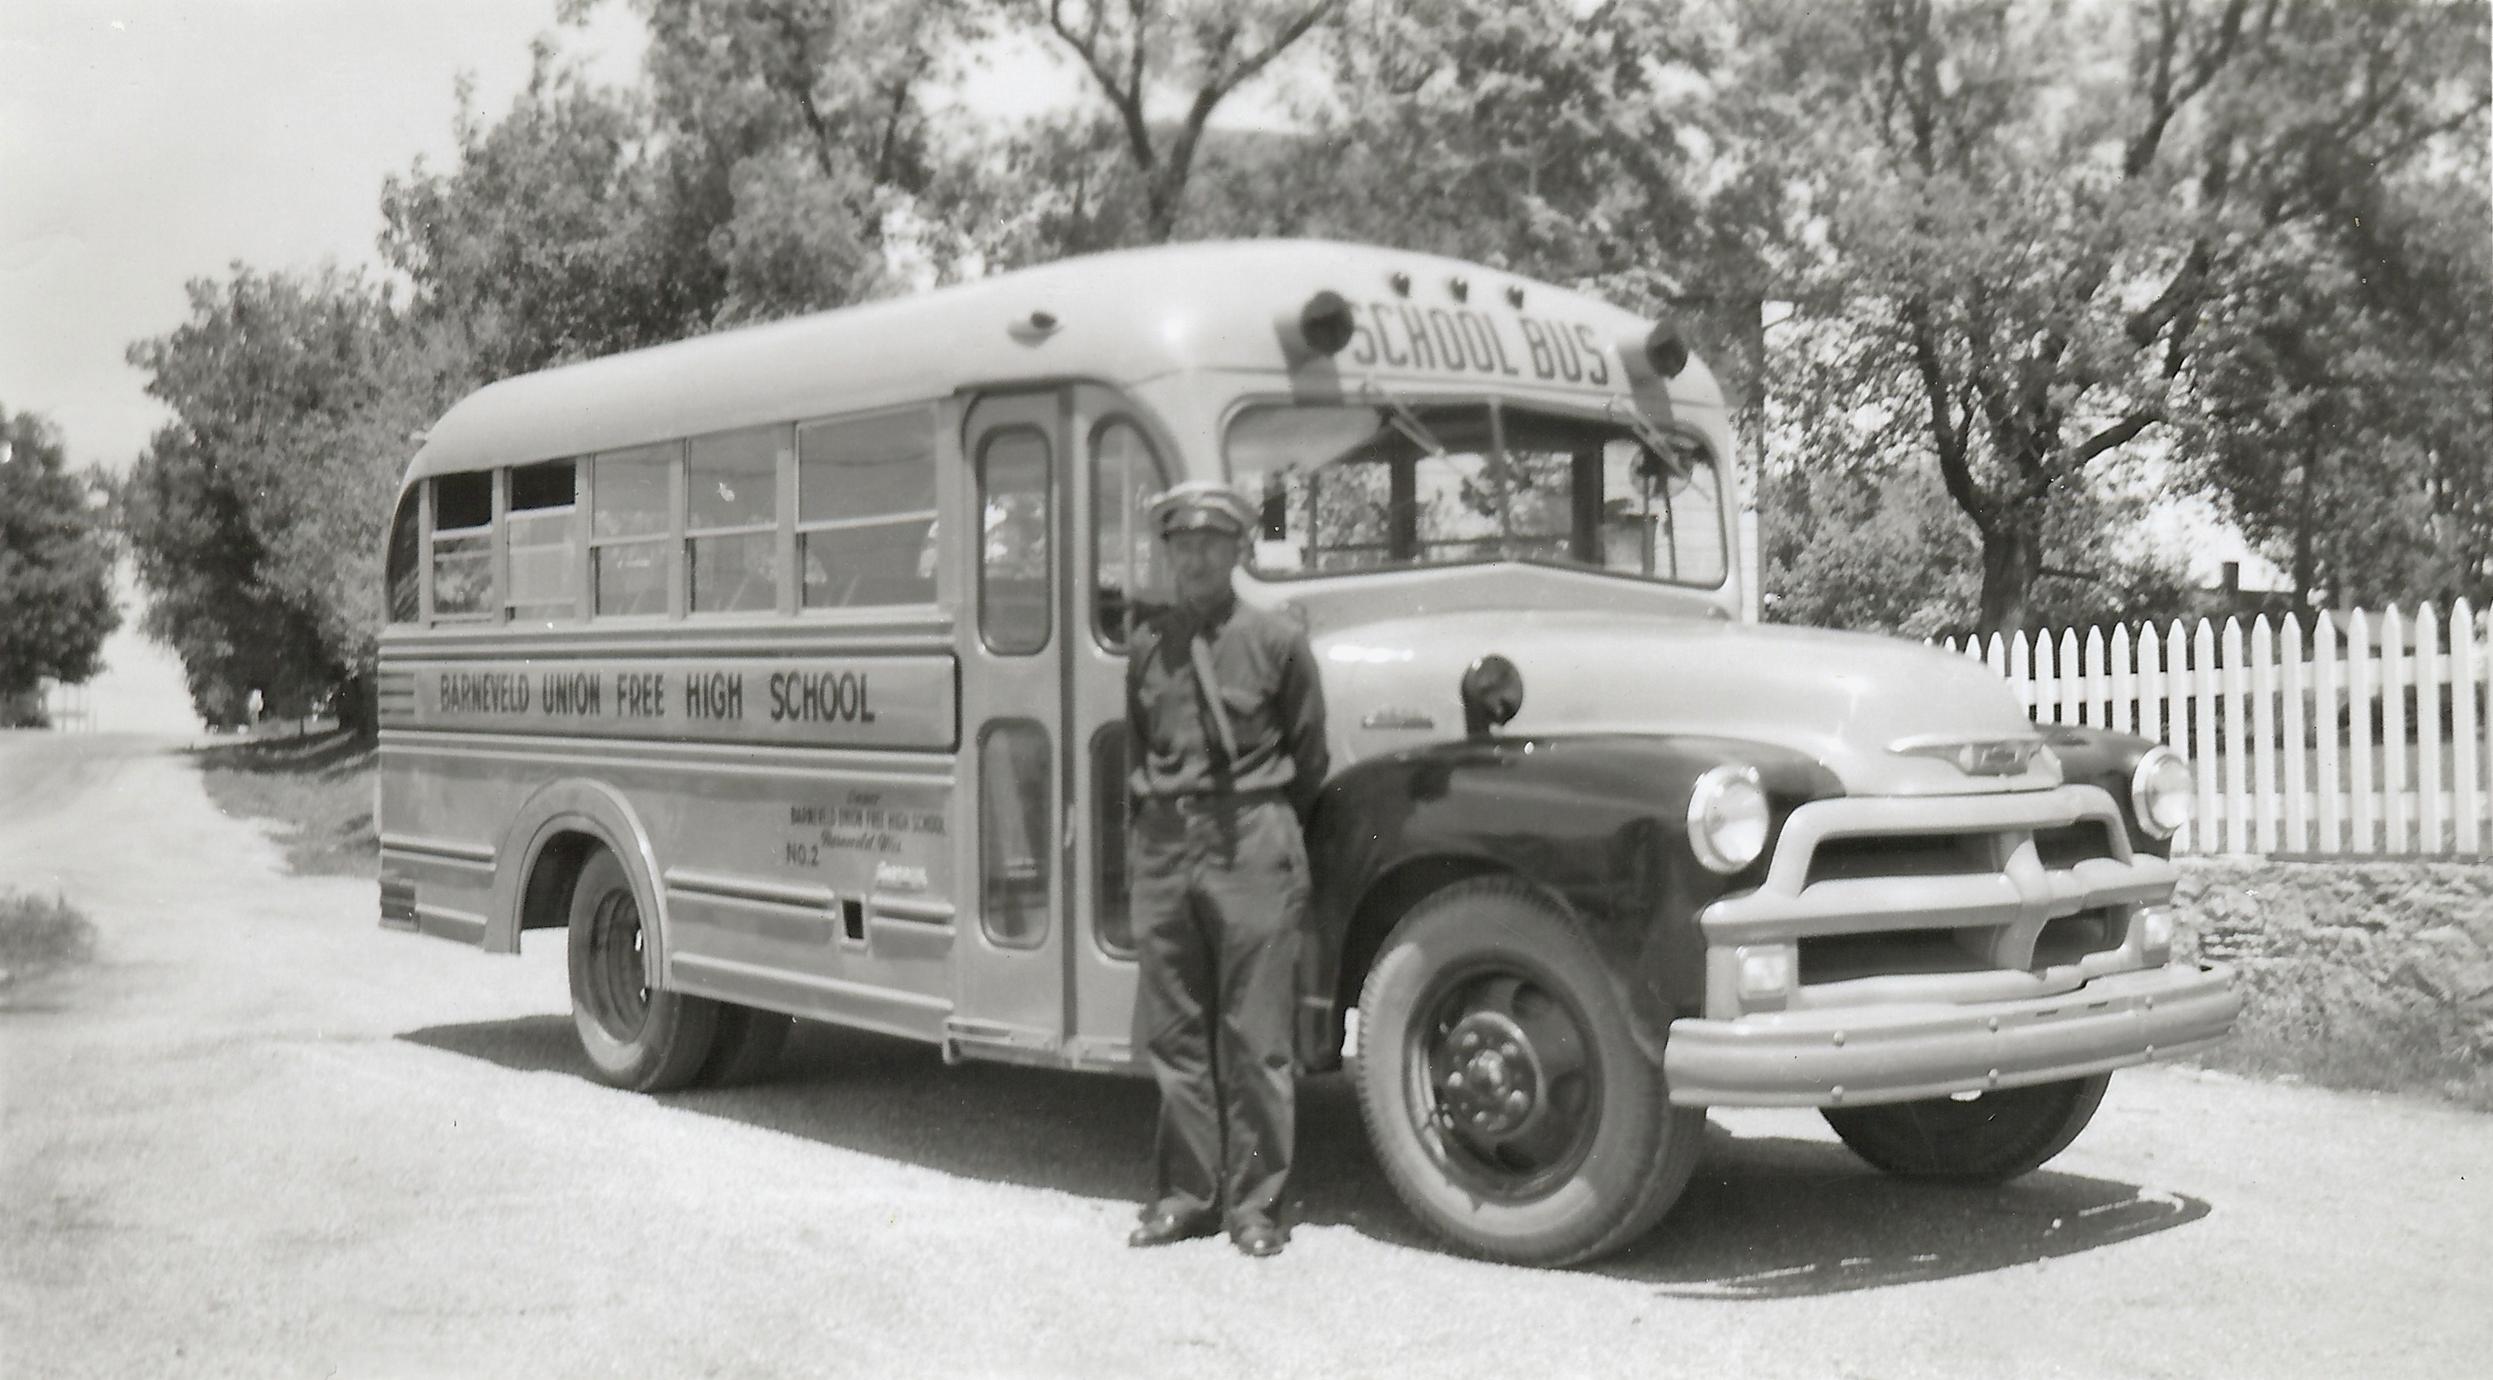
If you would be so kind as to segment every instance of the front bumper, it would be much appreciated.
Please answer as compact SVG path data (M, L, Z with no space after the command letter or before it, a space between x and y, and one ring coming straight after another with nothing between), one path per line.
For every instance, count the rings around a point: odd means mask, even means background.
M1923 1003L1759 1013L1728 1019L1682 1019L1671 1024L1664 1068L1673 1104L1690 1106L1844 1106L1913 1100L2080 1077L2153 1059L2187 1055L2226 1037L2243 1003L2231 970L2223 965L2172 966L2107 975L2058 995L1969 1005Z

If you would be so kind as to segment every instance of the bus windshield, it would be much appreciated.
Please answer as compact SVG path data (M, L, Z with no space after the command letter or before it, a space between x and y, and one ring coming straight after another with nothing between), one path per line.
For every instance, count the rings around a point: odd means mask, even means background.
M1693 437L1490 401L1399 403L1260 406L1241 412L1228 429L1225 444L1232 482L1264 505L1253 573L1281 578L1504 561L1556 564L1701 587L1720 586L1728 570L1719 474L1705 446ZM1660 454L1638 432L1669 446Z

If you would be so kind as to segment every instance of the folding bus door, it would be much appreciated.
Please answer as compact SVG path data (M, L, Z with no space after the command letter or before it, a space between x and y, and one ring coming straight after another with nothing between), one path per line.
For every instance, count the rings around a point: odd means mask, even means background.
M1148 504L1168 485L1167 451L1152 421L1111 389L1085 385L1073 391L1072 444L1077 460L1070 478L1071 581L1066 601L1068 751L1066 755L1075 824L1073 911L1067 956L1072 1004L1068 1053L1079 1064L1118 1068L1130 1064L1136 972L1126 872L1127 757L1124 687L1130 612L1137 604L1169 601L1163 560L1147 520Z
M957 855L971 881L954 941L955 1010L945 1029L949 1053L1050 1063L1061 1060L1068 1002L1065 979L1069 882L1063 756L1065 725L1063 650L1069 632L1062 611L1066 392L1047 390L989 394L975 399L965 415L961 452L968 468L964 543L971 568L961 652L965 848Z

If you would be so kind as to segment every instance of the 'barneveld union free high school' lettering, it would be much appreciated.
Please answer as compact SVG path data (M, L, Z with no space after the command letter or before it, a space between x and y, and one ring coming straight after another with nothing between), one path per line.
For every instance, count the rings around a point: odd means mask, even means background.
M715 669L661 670L556 669L533 672L509 670L447 670L437 673L436 704L442 714L553 718L680 719L693 722L744 722L750 717L772 723L877 723L869 670L778 670L765 673ZM759 677L760 690L748 696L748 677Z

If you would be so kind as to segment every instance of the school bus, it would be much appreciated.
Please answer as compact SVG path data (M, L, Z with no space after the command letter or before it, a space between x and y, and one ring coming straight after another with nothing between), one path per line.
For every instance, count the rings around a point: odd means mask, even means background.
M799 1017L912 1038L958 1058L1135 1072L1122 681L1130 617L1168 590L1145 507L1169 483L1223 477L1263 504L1239 597L1304 620L1322 668L1334 768L1307 828L1315 897L1298 1013L1302 1070L1351 1068L1375 1154L1416 1216L1464 1249L1517 1262L1574 1262L1625 1246L1658 1221L1690 1175L1707 1106L1813 1106L1867 1160L1896 1174L1994 1182L2049 1160L2088 1122L2112 1068L2196 1051L2225 1036L2240 1004L2229 971L2174 958L2169 841L2192 802L2188 765L2166 748L2093 728L2032 725L2000 679L1971 660L1891 640L1743 621L1733 441L1720 388L1672 326L1506 270L1384 248L1272 240L1111 253L495 382L442 416L411 461L387 536L378 791L382 923L512 953L530 930L564 930L575 1025L596 1077L641 1091L756 1078Z

